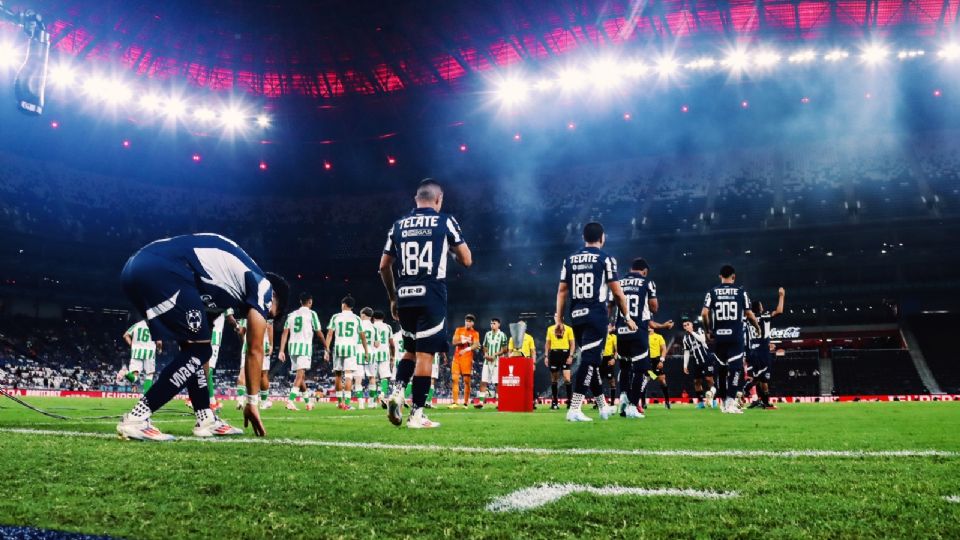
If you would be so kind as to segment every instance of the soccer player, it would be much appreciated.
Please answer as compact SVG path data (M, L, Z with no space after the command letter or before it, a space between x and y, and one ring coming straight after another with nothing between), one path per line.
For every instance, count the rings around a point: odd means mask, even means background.
M259 408L262 410L272 408L269 391L269 379L270 359L272 354L273 332L273 319L267 319L267 326L263 340L264 354L260 374ZM245 398L241 390L246 387L246 376L245 363L247 356L247 342L244 338L247 330L247 319L238 319L237 330L243 344L241 352L241 365L238 380L237 396L238 400L237 408L241 410L249 399L249 394Z
M263 360L263 343L268 320L283 312L289 289L285 280L274 274L265 273L236 243L222 236L213 234L193 234L158 240L142 248L128 260L121 274L123 289L136 308L147 320L152 336L178 341L179 351L156 378L152 386L129 413L125 414L117 426L118 435L124 439L163 441L174 439L152 426L150 416L172 399L186 386L193 404L197 421L193 429L194 436L205 437L241 434L242 430L229 426L211 411L202 365L211 355L211 319L230 308L247 319L247 389L251 396L243 412L245 426L251 425L256 436L267 434L258 412L259 373Z
M447 367L451 366L450 365L449 344L445 341L441 347L441 350L433 355L433 359L431 371L431 381L430 386L424 407L428 409L432 409L436 403L435 393L436 391L436 384L439 377L439 366L442 364Z
M376 401L386 408L386 397L389 392L389 382L393 375L393 363L395 342L392 338L393 333L391 327L384 322L385 316L383 312L378 310L373 313L374 338L373 349L373 363L376 367L374 377L379 380L379 390L374 389ZM372 387L377 388L373 382Z
M466 314L464 322L464 326L456 328L451 345L455 346L451 373L452 377L452 403L449 408L459 408L459 385L462 376L464 387L464 398L463 407L467 408L469 404L474 356L474 351L479 351L481 346L479 332L474 328L476 317L471 314Z
M405 352L403 335L401 330L397 330L393 335L391 339L393 343L393 350L394 354L392 371L390 377L390 382L391 388L396 379L397 370ZM404 389L404 407L409 407L407 401L411 398L412 384L408 383ZM386 399L390 398L390 387L384 393ZM384 409L388 405L384 403Z
M619 381L620 393L620 415L629 418L643 418L643 398L647 381L646 374L650 367L649 352L649 340L646 330L650 326L651 318L659 309L659 301L655 284L649 277L649 266L644 258L636 258L631 263L630 271L618 280L620 286L627 301L628 312L626 316L639 321L637 330L631 330L627 325L625 314L617 310L615 324L618 340L618 347L621 360Z
M682 342L684 361L684 373L693 377L698 409L705 409L705 401L710 403L713 408L713 395L717 392L714 385L715 359L713 353L709 351L702 328L696 328L692 320L684 319L681 324L684 331Z
M744 316L759 331L759 324L752 310L747 292L740 286L735 285L735 269L730 265L724 265L720 272L721 283L709 290L706 294L701 316L708 340L713 339L715 353L719 368L718 377L725 378L724 402L720 410L725 413L742 414L742 410L736 405L736 400L742 397L741 385L743 380L744 334L743 322Z
M445 329L447 306L446 274L449 252L464 268L472 265L472 255L464 239L459 225L454 217L440 212L443 201L443 192L440 185L432 179L426 179L420 183L415 198L417 208L390 226L379 269L390 303L392 316L399 321L403 332L405 353L398 368L388 409L388 419L396 426L402 425L403 388L412 380L413 407L407 425L411 428L437 428L440 424L431 421L422 413L429 390L433 355L441 351L447 342Z
M298 396L302 396L308 411L313 409L314 398L308 395L305 378L306 372L310 370L312 365L313 345L314 338L318 338L326 350L326 345L317 313L312 309L313 299L309 293L301 293L300 298L300 308L290 313L286 318L282 334L278 358L281 363L286 361L286 352L289 348L292 369L296 372L295 378L286 407L289 410L298 410L295 403Z
M227 309L216 318L212 324L211 341L212 354L209 360L204 366L206 374L208 386L208 394L210 398L210 409L217 412L221 407L217 401L213 374L216 367L223 338L223 331L227 320L236 331L237 327L237 322L233 315L232 309ZM186 402L187 406L192 409L192 402L188 399Z
M571 374L571 367L573 363L576 348L573 330L569 325L564 325L563 330L558 332L555 324L547 328L545 343L545 356L544 361L550 370L552 398L551 409L555 410L559 409L558 401L559 385L559 380L561 372L565 383L566 406L569 410L572 395Z
M651 381L655 380L659 383L664 399L666 410L671 408L669 393L665 373L663 369L667 353L667 347L664 339L660 334L655 331L654 327L651 323L648 330L649 334L649 345L650 369L647 374Z
M125 376L131 384L135 384L141 372L145 375L142 389L145 394L152 387L156 361L156 354L162 352L162 342L153 340L146 320L141 320L133 325L123 334L123 338L131 349L131 355L128 370Z
M351 410L351 399L353 388L353 379L360 368L357 361L359 355L368 353L367 343L361 328L361 319L353 311L355 304L354 298L348 295L341 300L341 312L334 314L329 321L325 345L327 357L331 357L330 350L331 342L334 348L333 361L333 369L335 376L335 388L338 400L338 408L345 410Z
M616 386L614 379L616 364L616 360L618 356L617 339L615 328L609 328L607 337L604 344L599 372L602 385L605 380L609 391L609 403L614 404L616 397ZM594 408L599 408L599 405L595 403Z
M499 358L505 355L508 350L508 339L505 333L500 330L501 322L499 318L492 318L490 322L490 329L485 335L483 341L483 354L484 360L481 375L481 382L474 408L482 408L484 404L491 401L493 391L489 390L490 386L498 384L498 368Z
M588 387L599 405L601 419L608 419L614 408L607 405L600 382L598 371L601 360L602 347L608 328L607 298L611 293L621 312L626 314L625 323L630 330L637 330L637 323L630 317L625 297L617 280L616 260L602 251L606 238L602 225L594 221L585 225L583 232L584 247L564 260L557 292L556 321L556 331L561 332L568 294L571 298L571 321L576 343L581 351L581 358L574 383L575 387L570 409L567 414L567 421L593 421L582 412L581 407Z
M750 408L759 407L766 409L776 409L776 406L770 403L769 388L769 381L771 377L770 366L770 332L772 318L781 315L784 309L785 291L781 286L778 291L778 304L773 312L765 311L762 303L758 300L754 300L752 307L760 322L760 333L753 326L749 326L749 346L747 356L750 379L744 388L744 397L749 396L751 389L756 386L759 400L750 404Z
M358 369L354 374L354 380L355 396L361 410L368 405L372 406L375 400L376 388L375 384L377 367L373 359L374 339L375 330L372 319L374 311L371 307L363 307L360 312L361 326L361 333L367 344L368 353L357 355ZM363 383L365 377L367 383L365 388Z

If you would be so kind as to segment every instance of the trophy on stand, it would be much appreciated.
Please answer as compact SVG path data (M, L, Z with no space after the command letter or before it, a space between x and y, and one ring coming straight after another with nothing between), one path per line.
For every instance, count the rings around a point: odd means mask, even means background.
M521 321L516 323L510 323L509 326L510 333L514 347L509 352L510 356L523 356L522 348L526 332L527 326L525 322Z

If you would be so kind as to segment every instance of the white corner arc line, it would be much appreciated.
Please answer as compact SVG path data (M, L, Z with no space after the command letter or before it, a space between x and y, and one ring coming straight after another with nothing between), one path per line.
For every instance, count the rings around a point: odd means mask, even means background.
M522 511L536 509L575 493L588 493L599 496L619 496L628 495L648 497L655 496L672 496L705 499L728 499L738 497L740 493L734 492L721 492L706 490L670 488L653 489L624 487L615 485L599 487L579 484L542 484L534 487L520 489L501 497L497 497L486 506L486 510L492 512L499 512Z
M722 457L745 458L765 457L774 458L915 458L935 457L960 458L960 452L928 449L914 450L786 450L780 451L764 450L663 450L600 448L548 448L526 447L478 447L430 444L407 444L280 438L258 438L240 437L211 439L186 436L177 439L183 441L217 444L255 444L289 446L362 449L369 450L414 451L496 455L547 455L572 456L595 455L653 457L680 457L709 458ZM43 436L81 437L107 439L113 439L117 436L113 433L17 428L0 428L0 433Z
M960 504L960 496L953 495L955 496L944 496L943 499L949 503Z

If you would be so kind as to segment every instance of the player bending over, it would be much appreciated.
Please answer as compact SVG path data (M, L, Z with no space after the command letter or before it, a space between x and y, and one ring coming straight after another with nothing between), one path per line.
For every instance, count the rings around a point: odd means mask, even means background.
M763 305L758 299L753 302L752 309L759 319L760 325L759 334L753 326L749 326L749 346L747 356L750 379L744 388L744 399L750 395L750 390L756 385L759 400L750 404L750 408L759 407L766 409L776 409L776 406L770 403L769 388L769 383L771 376L771 351L770 332L772 318L781 315L784 309L785 291L781 286L778 291L778 304L773 312L764 311Z
M123 335L123 338L131 349L131 354L127 373L118 375L118 383L121 378L125 378L132 384L136 384L141 372L144 376L142 389L145 394L152 387L155 371L156 355L162 352L162 341L153 341L146 319L133 324Z
M545 356L544 361L550 370L552 399L551 404L551 410L559 409L558 401L559 387L559 380L561 372L565 383L566 407L570 408L572 395L571 372L576 347L573 330L569 325L565 325L559 332L555 324L547 328L545 343Z
M564 260L557 292L555 324L557 332L562 332L568 292L571 298L571 321L576 343L581 351L581 359L574 382L575 386L571 406L567 414L567 421L593 421L582 412L581 407L588 387L598 403L601 419L608 419L615 409L607 404L602 389L598 372L601 360L602 347L607 334L608 324L607 298L611 294L621 312L625 314L625 323L630 330L637 330L637 324L629 314L627 302L617 280L616 260L602 251L606 238L602 225L592 221L583 228L584 247Z
M235 331L238 326L236 319L234 318L232 309L228 309L217 317L212 324L211 341L212 353L208 362L204 364L204 369L206 374L208 386L208 394L210 398L210 409L217 412L221 408L216 398L216 390L214 380L214 373L217 363L220 349L223 339L223 331L226 323L228 320ZM189 408L193 408L192 402L188 398L186 403Z
M719 369L718 376L724 380L725 384L722 388L724 402L720 410L725 413L742 414L742 410L737 405L735 400L742 398L744 346L744 316L759 331L759 324L751 308L747 292L740 286L735 285L735 269L729 265L724 265L720 272L721 283L707 292L701 314L703 324L707 331L708 343L712 338Z
M319 339L321 344L326 348L323 334L317 313L312 309L313 299L309 293L301 293L300 298L300 308L290 313L286 318L282 334L278 358L281 363L286 361L286 355L285 351L289 350L292 368L296 373L295 378L286 407L289 410L298 410L295 404L297 397L301 395L305 402L308 411L313 409L314 398L308 395L305 377L307 371L311 370L313 351L313 342L315 337Z
M443 201L443 192L439 184L430 178L420 182L415 198L416 209L398 220L390 227L380 263L379 270L390 303L392 316L399 321L403 332L405 353L398 367L388 408L388 419L396 426L402 425L403 388L412 380L413 407L407 425L411 428L434 428L440 425L426 418L423 411L430 385L433 355L442 351L447 341L446 334L447 296L446 278L448 253L452 253L456 261L465 267L472 266L472 255L464 239L459 225L453 216L440 213Z
M269 379L270 359L272 354L273 332L273 318L268 318L263 340L263 359L259 376L259 393L257 397L260 410L272 408L269 390ZM242 342L240 370L237 389L237 409L243 409L251 396L246 393L247 372L245 368L247 355L248 341L244 338L247 332L247 318L237 320L237 330Z
M194 234L159 240L144 247L128 260L121 274L123 289L138 311L146 318L152 334L179 342L179 352L157 377L152 386L129 413L125 414L117 426L118 435L124 439L164 441L174 439L152 426L150 419L153 413L167 403L186 387L193 403L197 421L193 429L194 436L205 437L241 434L242 430L229 426L210 411L206 377L201 367L211 355L212 319L229 308L248 319L246 369L250 398L243 412L245 426L251 424L255 435L264 436L266 432L258 411L259 374L263 360L263 343L268 319L283 312L289 287L281 277L266 273L233 241L216 234Z
M500 330L501 322L499 318L492 318L490 322L490 329L485 335L483 341L483 354L484 360L481 375L481 381L474 406L479 409L492 400L494 392L490 389L492 385L498 384L498 368L499 358L507 354L507 347L508 339L505 333Z
M331 357L330 350L331 342L333 346L333 369L335 376L335 386L338 402L338 408L345 410L351 410L350 402L353 388L353 380L359 369L357 361L359 355L368 353L367 343L361 329L361 320L353 311L355 300L349 295L341 299L341 312L333 315L330 320L325 344L327 357Z
M686 318L682 322L683 333L682 344L684 359L683 369L685 374L693 378L698 410L705 408L706 401L714 408L713 396L716 392L714 381L715 365L716 361L713 353L709 351L702 328L696 328L693 322Z

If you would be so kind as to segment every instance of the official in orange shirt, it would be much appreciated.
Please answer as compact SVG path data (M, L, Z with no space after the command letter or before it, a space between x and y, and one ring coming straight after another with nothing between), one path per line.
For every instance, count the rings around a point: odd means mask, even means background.
M464 385L464 408L468 407L471 393L471 383L474 355L474 351L478 351L481 346L479 332L474 329L475 316L468 313L465 317L464 326L456 329L454 333L452 343L455 348L452 364L452 384L453 402L449 408L460 408L459 402L459 383L462 375Z

